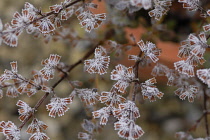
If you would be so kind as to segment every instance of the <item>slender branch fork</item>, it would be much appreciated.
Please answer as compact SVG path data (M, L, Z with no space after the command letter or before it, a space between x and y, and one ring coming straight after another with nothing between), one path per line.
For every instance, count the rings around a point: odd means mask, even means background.
M94 53L96 47L102 43L103 42L100 42L96 45L86 53L86 55L76 62L74 64L70 65L67 71L68 73L72 71L75 67L82 63L83 63L84 60L88 58L88 57ZM33 109L34 109L35 112L41 105L49 95L51 93L47 92L39 99L39 100L36 104ZM34 112L31 112L29 116L25 119L19 127L20 131L28 121L34 116ZM51 87L54 88L58 86L56 85L59 85L68 75L65 71L64 75Z

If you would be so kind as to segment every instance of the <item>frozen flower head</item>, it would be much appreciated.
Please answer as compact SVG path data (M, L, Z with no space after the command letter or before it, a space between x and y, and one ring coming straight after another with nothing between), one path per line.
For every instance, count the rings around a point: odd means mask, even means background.
M139 117L140 117L140 113L139 112L138 107L136 107L135 103L131 101L126 102L128 103L123 103L119 105L119 109L114 109L113 111L113 115L120 121L118 121L115 123L114 124L115 130L119 130L118 133L119 136L126 139L132 140L137 139L143 135L144 133L144 132L140 126L136 125L134 120Z
M95 49L95 58L93 59L85 60L85 63L84 61L86 71L91 74L96 73L100 74L101 75L105 74L107 71L109 65L110 59L109 55L108 57L105 49L106 48L104 48L101 46L99 46L99 47Z
M93 105L98 101L100 96L99 95L97 91L97 89L75 89L78 94L78 96L81 100L81 101L87 105Z
M196 93L198 92L198 87L193 85L187 85L189 86L185 85L181 87L176 90L175 93L178 97L179 96L180 99L185 100L187 96L189 102L193 102L195 97L196 97Z
M119 108L118 109L114 109L113 113L115 117L119 118L117 119L128 118L133 120L140 117L140 114L138 108L135 104L135 103L131 101L127 101L129 102L119 104Z
M208 25L204 25L203 28L205 32L206 32L210 31L210 24L206 24ZM210 16L210 8L207 12L207 15Z
M35 26L38 28L41 33L46 34L52 33L55 29L55 27L50 18L48 17L46 18L44 18L40 20L37 22L36 22Z
M196 55L200 57L202 57L205 52L205 50L208 46L207 44L207 40L206 36L204 32L201 32L198 36L198 37L193 34L190 34L188 38L190 44L192 48L191 54L192 53L194 55Z
M15 12L13 16L13 18L11 22L12 28L17 29L17 28L26 29L27 33L29 33L29 34L33 32L35 29L34 25L33 24L29 24L37 17L32 13L31 13L29 9L22 9L22 13L20 14L19 12Z
M6 136L6 140L20 140L20 131L16 125L12 122L10 121L6 122L2 121L1 123L0 121L0 133L2 133Z
M30 136L29 140L49 140L50 139L45 133L41 132L35 132L37 133L33 133L31 137Z
M125 98L121 96L117 90L116 88L115 90L113 90L109 92L102 92L100 98L101 103L105 103L106 105L114 108L118 108L118 107L120 103L124 103L126 100Z
M190 77L193 77L194 75L194 69L193 65L191 65L189 61L186 61L182 60L174 63L175 69L179 71L181 73L186 75Z
M152 6L152 0L130 0L131 5L133 6L142 7L146 10L151 8Z
M209 88L210 86L210 69L200 69L198 70L197 71L197 75L200 80L204 83L208 85Z
M190 11L196 11L199 7L199 1L201 0L178 0L178 2L183 3L183 8L185 8L189 10Z
M42 132L48 128L48 127L45 123L41 121L36 118L34 118L31 123L28 127L26 131L27 133L31 134L39 132Z
M162 76L167 75L168 72L169 74L170 69L166 66L162 64L158 63L157 63L153 69L151 73L151 75L156 76Z
M9 24L7 27L6 25L6 29L2 32L5 34L2 35L2 39L4 43L12 47L16 47L18 43L18 37L22 32L22 28L20 28L16 30L12 31L13 29Z
M146 57L150 58L155 64L159 59L158 57L160 54L160 49L157 48L156 45L150 42L146 42L146 44L142 41L144 40L141 40L137 43L141 50L144 54L145 57L148 58Z
M83 132L79 132L78 134L78 138L82 140L91 140L92 139L91 135Z
M15 27L19 27L26 26L26 24L27 24L34 20L34 15L31 14L28 9L23 9L22 12L22 16L20 13L16 12L15 12L13 16L13 21L12 19L11 24Z
M152 102L157 100L156 99L155 97L159 98L160 99L163 97L164 93L160 92L158 88L155 88L157 87L153 85L156 83L156 79L154 78L152 78L146 81L144 82L146 83L142 83L141 87L142 93L144 99L148 99Z
M85 28L85 31L90 32L94 29L96 29L101 25L104 20L106 20L106 15L105 13L99 14L94 14L90 11L89 10L85 10L81 12L76 12L77 16L77 17L79 20L82 27Z
M18 80L18 77L23 77L19 74L18 73L17 66L18 68L17 63L17 61L12 61L14 62L10 62L11 68L11 70L5 69L4 74L3 73L0 77L0 83L6 82L8 80Z
M1 24L0 27L1 25L0 29L2 32L1 36L1 40L0 42L2 41L6 44L12 47L16 47L18 43L18 36L23 32L23 28L17 28L13 26L12 26L8 23L7 23L3 26L6 28L2 31L3 28Z
M45 80L53 79L56 66L57 66L61 58L62 57L56 54L51 54L49 58L48 58L43 61L42 60L42 65L45 67L40 70L41 74Z
M55 97L51 99L49 104L47 105L46 106L47 110L51 112L49 112L49 116L50 116L55 118L57 114L59 117L64 115L64 114L69 108L67 105L72 103L72 101L70 97L66 98L63 98Z
M104 107L96 111L92 112L94 118L100 118L100 125L106 125L108 121L108 119L111 114L111 107Z
M160 20L162 16L166 14L169 9L169 5L170 7L172 2L170 1L172 0L154 0L154 2L155 6L154 4L155 9L154 9L149 12L149 16L152 17L153 17L157 20Z
M190 42L187 38L187 40L185 40L180 43L181 45L179 48L178 57L183 58L190 56L192 48L190 44Z
M111 80L117 80L117 83L114 84L114 88L118 89L119 92L124 93L125 93L126 88L128 87L131 82L135 79L135 75L133 71L133 68L132 67L128 67L128 68L123 65L120 64L116 66L114 70L112 70L111 75Z
M119 137L126 139L131 140L139 139L144 133L144 132L141 127L135 124L133 120L129 120L125 121L126 120L122 120L120 121L119 121L115 123L114 124L115 130L119 130L118 133Z
M185 74L190 77L193 77L194 75L194 67L199 65L200 64L202 65L205 61L204 57L203 56L205 52L207 47L208 47L207 43L207 39L205 34L206 33L202 32L198 35L198 37L193 34L190 34L188 37L188 39L182 42L181 45L178 56L181 57L187 57L187 59L186 60L182 60L174 63L175 69L179 71L180 73Z
M19 120L23 122L30 114L31 112L32 114L33 109L26 103L20 100L19 100L16 105L22 108L18 109L18 111L20 115L19 119L21 119Z

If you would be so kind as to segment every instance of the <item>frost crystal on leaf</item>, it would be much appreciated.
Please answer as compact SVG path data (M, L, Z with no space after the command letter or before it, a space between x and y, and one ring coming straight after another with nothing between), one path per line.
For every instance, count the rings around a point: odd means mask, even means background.
M85 60L85 63L84 61L86 71L90 73L90 74L97 73L101 75L105 74L108 68L110 60L110 57L108 56L107 55L105 48L104 48L101 46L99 46L99 47L95 49L95 58L93 59Z

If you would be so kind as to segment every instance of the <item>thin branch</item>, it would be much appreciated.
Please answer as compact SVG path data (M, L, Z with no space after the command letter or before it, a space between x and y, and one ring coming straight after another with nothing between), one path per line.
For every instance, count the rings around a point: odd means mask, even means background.
M25 24L22 28L22 26L20 27L14 28L14 30L12 30L5 32L4 31L0 32L0 36L1 35L5 34L9 32L14 32L19 30L23 28L24 29L30 25L35 23L40 20L50 16L53 15L57 15L64 10L69 7L72 6L77 3L82 1L84 0L77 0L75 1L74 1L68 4L62 8L60 9L58 13L56 13L53 11L50 12L45 14L38 18L37 18L30 22Z
M188 129L188 132L191 131L195 130L200 123L202 119L206 116L210 115L210 111L204 111L202 115L196 120L194 125Z
M34 111L36 111L39 107L44 101L47 97L48 97L49 93L48 91L47 93L45 93L42 97L37 103L34 107L34 109L33 113L32 111L29 116L25 119L19 127L20 131L26 123L27 123L34 114Z
M73 64L69 66L68 71L69 72L71 72L74 68L80 64L91 55L94 53L96 47L102 43L103 42L100 42L91 49L90 50L90 51L86 53L86 55L79 60ZM34 111L36 111L45 100L49 95L51 93L47 92L40 98L40 99L36 104L34 107ZM29 116L25 119L19 127L20 131L23 127L30 119L34 114L34 112L31 112ZM65 74L51 87L54 88L65 79L68 75L67 73L63 73Z
M132 82L131 88L132 88L130 92L130 96L132 96L132 101L135 101L136 93L137 88L136 90L137 84L140 84L137 82ZM141 59L137 61L136 61L133 67L135 76L135 79L138 79L139 77L138 71L139 69L139 63L143 60ZM137 55L141 58L143 53L140 49L140 53Z
M196 129L198 125L198 123L199 125L201 121L204 117L206 113L207 112L203 112L203 114L199 117L201 118L197 119L194 125L188 129L188 132Z
M28 83L33 86L36 87L37 90L40 90L41 88L41 86L40 85L36 85L36 84L30 82L30 80L22 78L23 77L18 76L18 74L14 74L17 78L27 83Z
M203 93L204 91L203 99L204 97L203 101L204 99L203 103L205 116L204 117L205 124L206 132L207 137L209 137L209 128L208 123L207 112L206 114L207 110L207 99L208 97L206 93L206 86L203 86Z

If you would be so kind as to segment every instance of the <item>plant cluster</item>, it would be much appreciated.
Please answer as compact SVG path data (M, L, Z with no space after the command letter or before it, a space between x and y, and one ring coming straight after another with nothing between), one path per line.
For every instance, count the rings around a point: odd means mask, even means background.
M82 127L85 132L78 132L78 138L82 140L94 140L96 134L100 133L111 117L116 119L113 125L119 137L130 140L138 139L147 133L137 122L140 117L139 105L137 102L139 96L148 101L147 103L160 102L166 93L161 92L156 85L157 82L155 77L164 76L167 78L167 85L178 88L173 92L182 100L186 99L193 104L196 97L203 97L203 115L198 119L193 127L197 127L203 118L205 122L206 137L202 138L194 138L190 133L192 129L190 129L185 132L177 132L175 137L179 140L206 140L210 139L208 118L209 112L208 108L209 98L208 88L210 87L210 69L201 66L207 61L204 57L210 47L209 43L210 33L210 22L209 24L210 10L199 0L158 0L105 0L100 2L107 6L107 13L93 13L97 8L96 1L90 0L66 0L58 4L49 6L49 12L44 12L31 3L26 2L21 12L15 12L10 23L4 23L0 19L0 44L15 47L19 46L18 38L25 30L27 34L31 34L37 37L42 36L47 44L50 41L64 40L68 39L69 44L74 45L83 40L88 40L92 46L78 61L72 64L64 63L61 56L57 54L52 54L46 59L41 62L42 69L33 71L30 79L19 73L17 61L11 61L11 69L6 69L0 76L0 96L2 101L5 95L12 98L17 98L21 95L27 94L28 97L33 98L37 92L43 92L43 96L32 106L22 100L18 100L16 104L19 108L18 110L20 123L18 127L11 121L0 121L0 132L4 135L6 140L17 140L21 139L22 129L26 127L26 132L30 135L28 140L46 140L50 139L45 132L49 126L37 118L38 108L44 107L44 101L46 104L46 109L49 113L49 116L55 118L63 116L69 109L75 98L79 98L87 110L91 114L90 118L83 119ZM190 14L194 13L198 13L202 22L197 32L190 33L186 39L181 41L178 55L182 60L174 63L174 69L158 62L161 55L161 49L158 48L155 43L158 38L151 35L163 30L164 20L175 2L182 4L184 9ZM136 20L141 16L141 11L147 11L147 17L151 27L150 35L138 40L132 35L130 35L126 44L116 38L117 32L112 31L118 26L124 28L129 24L126 20L132 17ZM73 81L69 75L79 64L83 65L85 74L94 75L95 79L94 83L91 88L82 86L82 81ZM71 90L69 95L65 97L61 97L55 90L59 84L66 81L70 84ZM62 26L67 21L76 19L85 33L81 36L71 27ZM102 91L98 86L104 75L110 74L110 78L109 82L113 82L112 86L107 91ZM144 81L139 77L140 69L150 66L154 66L152 70L151 77ZM120 62L124 57L127 50L131 50L136 47L138 51L136 55L131 54L127 56L132 65L126 66ZM101 29L103 33L96 31ZM55 80L55 76L60 78ZM118 60L117 64L113 62ZM46 103L48 98L51 99Z

